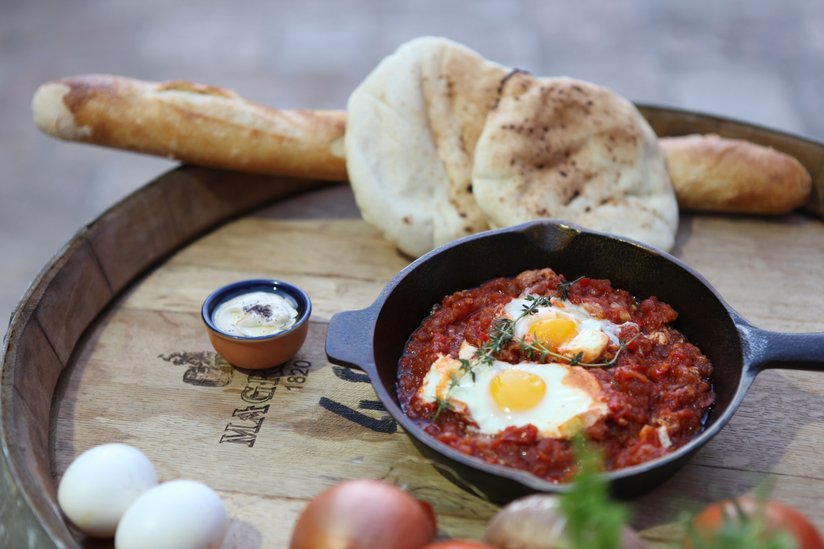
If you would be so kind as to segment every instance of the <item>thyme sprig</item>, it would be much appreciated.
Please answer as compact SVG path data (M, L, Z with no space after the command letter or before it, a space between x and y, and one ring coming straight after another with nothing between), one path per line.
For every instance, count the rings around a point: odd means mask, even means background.
M617 361L620 355L626 348L631 343L640 336L640 332L627 341L619 340L619 347L611 359L605 362L595 363L591 363L583 362L583 351L571 356L567 356L554 352L538 342L530 342L523 338L519 339L517 343L520 350L526 353L530 359L535 359L536 354L542 363L550 357L565 361L571 366L578 366L590 368L608 368L614 365Z
M558 298L564 301L568 300L569 296L569 292L572 286L584 278L583 276L580 276L572 281L562 282L557 285L557 289L559 293Z
M524 304L520 313L515 319L501 318L494 321L487 334L488 338L473 354L469 359L459 358L463 375L469 374L475 382L475 368L479 365L492 366L498 355L513 342L515 325L523 318L536 314L540 308L550 306L553 298L563 301L568 300L570 288L584 277L579 277L574 280L557 283L558 296L541 296L529 294L524 297ZM524 337L515 342L518 349L532 359L538 356L542 362L551 357L565 362L572 366L578 366L590 368L608 368L614 365L625 348L641 334L637 334L626 342L620 340L618 349L609 361L598 363L582 362L583 355L582 351L571 357L557 353L537 342L529 342ZM445 396L437 398L437 407L432 420L436 420L445 409L454 409L448 399L451 392L459 383L460 378L453 374Z
M462 360L462 370L467 370L472 373L474 382L474 374L473 369L476 364L482 364L490 366L494 363L495 357L502 352L514 340L514 329L517 322L523 318L537 313L540 307L548 307L551 303L551 298L546 296L527 295L521 313L514 319L505 318L497 319L492 325L488 333L488 340L477 349L469 361Z
M453 411L454 407L449 401L448 395L449 397L449 389L445 397L437 397L437 406L435 412L432 417L433 422L437 420L443 412L443 411L448 409Z

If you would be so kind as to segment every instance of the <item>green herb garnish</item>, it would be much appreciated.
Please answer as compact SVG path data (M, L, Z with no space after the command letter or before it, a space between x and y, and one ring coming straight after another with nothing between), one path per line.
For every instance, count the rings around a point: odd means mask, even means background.
M546 307L551 305L551 298L547 296L536 296L531 294L524 297L524 299L529 303L523 305L522 312L519 318L532 315L536 313L540 307ZM559 299L566 299L565 297Z
M514 329L517 322L526 317L536 314L540 307L550 306L552 297L528 294L524 297L525 303L520 313L515 319L501 318L494 321L487 334L487 340L475 351L470 359L460 358L461 365L460 369L465 375L469 374L475 382L474 369L479 365L491 366L497 357L514 339ZM608 368L614 365L624 350L640 333L628 341L620 341L618 349L609 361L597 363L582 362L583 353L567 356L552 351L538 342L529 342L522 338L516 342L517 348L531 360L539 359L543 362L550 358L563 361L572 366L579 366L589 368ZM434 422L446 408L451 409L447 404L450 391L459 383L454 375L445 397L438 399L438 406L433 417ZM558 294L555 298L561 300L568 300L570 287L584 277L579 277L572 281L558 283L557 288Z
M628 511L624 505L610 499L607 480L602 475L603 460L600 452L589 446L583 436L579 435L573 439L573 445L578 461L578 468L571 482L569 490L559 496L560 507L566 517L567 522L564 534L570 549L613 549L620 546L621 534L629 516Z
M566 282L562 282L558 284L557 289L559 293L558 298L564 301L568 300L569 296L569 292L572 286L573 285L583 279L585 277L581 276L573 280Z
M437 420L439 416L443 413L443 411L447 409L452 410L454 406L449 402L448 398L437 398L437 407L435 413L433 414L432 421Z
M614 365L622 352L640 335L640 332L627 341L620 341L618 350L609 361L597 363L587 363L582 361L584 352L580 352L573 356L567 356L554 352L537 342L528 342L522 337L517 343L520 350L526 354L531 359L538 357L541 361L545 361L549 357L565 361L571 366L578 366L590 368L608 368Z

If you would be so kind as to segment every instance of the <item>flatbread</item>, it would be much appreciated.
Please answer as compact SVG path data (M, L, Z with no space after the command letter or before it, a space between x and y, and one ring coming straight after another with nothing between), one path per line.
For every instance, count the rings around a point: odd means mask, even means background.
M570 78L538 78L518 71L502 84L499 103L489 114L476 147L473 174L473 193L492 227L504 227L539 218L558 218L589 228L631 238L665 250L672 248L678 224L677 202L655 134L634 106L627 100L606 88Z
M488 228L485 217L476 203L472 191L473 152L487 113L496 101L499 83L508 72L504 67L488 61L470 49L444 38L424 37L408 42L382 61L352 93L347 104L348 119L345 140L348 175L363 218L378 229L404 253L416 257L445 242Z

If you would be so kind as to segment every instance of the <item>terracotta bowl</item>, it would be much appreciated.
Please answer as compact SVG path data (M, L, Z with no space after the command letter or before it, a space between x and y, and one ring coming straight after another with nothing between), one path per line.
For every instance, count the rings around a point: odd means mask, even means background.
M290 283L274 279L254 279L240 281L221 287L208 296L203 303L201 312L202 318L207 328L210 340L217 353L234 366L249 369L267 369L285 363L295 355L305 341L308 329L308 320L311 314L311 301L304 291ZM232 335L219 331L213 320L214 313L221 304L230 299L251 292L267 292L280 295L292 304L299 312L295 324L286 330L270 335L251 337Z

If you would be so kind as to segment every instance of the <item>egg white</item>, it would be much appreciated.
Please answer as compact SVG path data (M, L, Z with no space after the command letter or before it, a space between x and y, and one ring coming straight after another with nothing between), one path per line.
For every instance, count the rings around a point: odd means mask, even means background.
M427 402L446 400L453 409L470 417L477 424L479 433L492 435L500 432L511 426L522 427L532 423L544 437L568 438L581 429L592 425L607 412L607 406L601 394L600 385L590 373L579 367L571 367L565 364L525 362L512 364L496 360L490 365L480 364L475 366L470 374L461 368L461 360L441 355L431 366L418 393L419 398ZM493 379L503 371L511 369L525 371L542 379L546 388L546 393L537 405L527 410L518 411L500 407L493 398L490 388ZM461 358L471 357L473 347L463 344Z
M596 360L611 342L615 344L619 344L619 335L624 325L618 325L606 319L599 319L594 317L584 308L568 301L552 298L550 305L536 307L532 314L522 316L524 311L535 303L523 296L512 300L503 307L504 316L515 321L513 332L515 340L527 338L531 328L538 323L555 318L568 318L576 324L577 334L569 341L559 347L558 352L566 356L575 356L581 353L583 362L590 362Z

